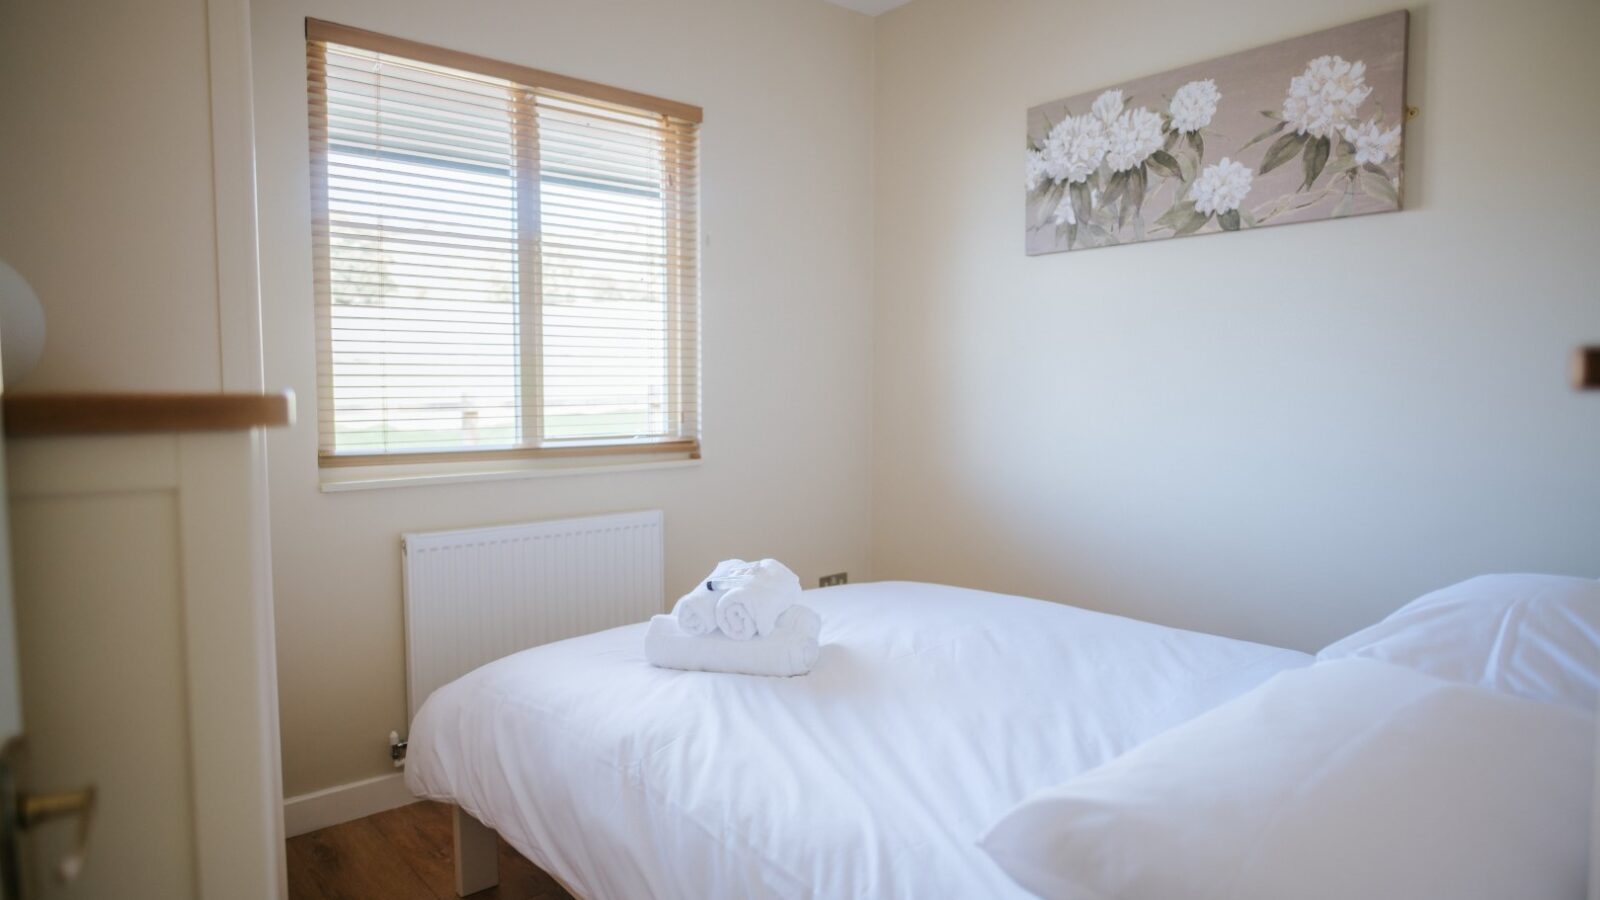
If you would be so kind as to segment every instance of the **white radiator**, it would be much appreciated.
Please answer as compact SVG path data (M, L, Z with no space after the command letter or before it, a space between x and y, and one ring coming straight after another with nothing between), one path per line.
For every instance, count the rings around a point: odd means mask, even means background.
M642 512L464 530L403 535L408 694L412 718L432 691L481 665L532 646L641 621L663 610L663 532L661 511Z

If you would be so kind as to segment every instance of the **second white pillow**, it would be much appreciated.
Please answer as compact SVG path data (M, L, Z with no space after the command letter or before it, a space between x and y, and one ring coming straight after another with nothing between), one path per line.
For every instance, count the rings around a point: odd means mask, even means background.
M1420 597L1379 622L1326 647L1317 656L1322 661L1355 657L1382 660L1450 680L1464 682L1525 698L1564 704L1593 712L1600 701L1600 581L1570 576L1531 574L1496 574L1473 578Z
M1372 661L1347 659L1280 674L1264 685L1060 786L1036 793L1004 816L979 843L1016 882L1043 898L1181 898L1188 900L1436 900L1581 897L1586 883L1594 734L1593 717L1557 706L1512 698Z

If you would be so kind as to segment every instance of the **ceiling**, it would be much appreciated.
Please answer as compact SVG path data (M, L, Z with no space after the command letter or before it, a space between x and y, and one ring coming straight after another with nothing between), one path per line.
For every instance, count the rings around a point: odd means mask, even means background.
M910 2L910 0L827 0L836 5L874 16L878 15Z

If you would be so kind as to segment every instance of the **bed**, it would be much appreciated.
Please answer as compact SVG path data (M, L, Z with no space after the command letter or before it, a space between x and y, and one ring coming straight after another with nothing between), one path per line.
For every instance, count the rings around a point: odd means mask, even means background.
M414 794L458 806L458 866L494 865L473 830L485 825L586 900L740 897L1028 897L975 843L985 828L1027 796L1111 760L1148 739L1250 690L1277 673L1313 662L1300 652L1170 628L1038 600L930 584L890 582L808 591L805 601L824 616L823 652L810 675L786 680L653 669L642 657L643 623L526 650L482 667L432 693L412 723L406 779ZM467 872L463 888L483 885Z

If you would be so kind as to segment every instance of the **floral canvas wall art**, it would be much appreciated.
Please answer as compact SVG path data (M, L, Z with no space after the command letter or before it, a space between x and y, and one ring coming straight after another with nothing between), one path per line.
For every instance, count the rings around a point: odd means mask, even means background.
M1400 209L1401 164L1407 13L1400 11L1035 107L1029 111L1025 174L1027 197L1027 251L1030 255L1395 210Z

